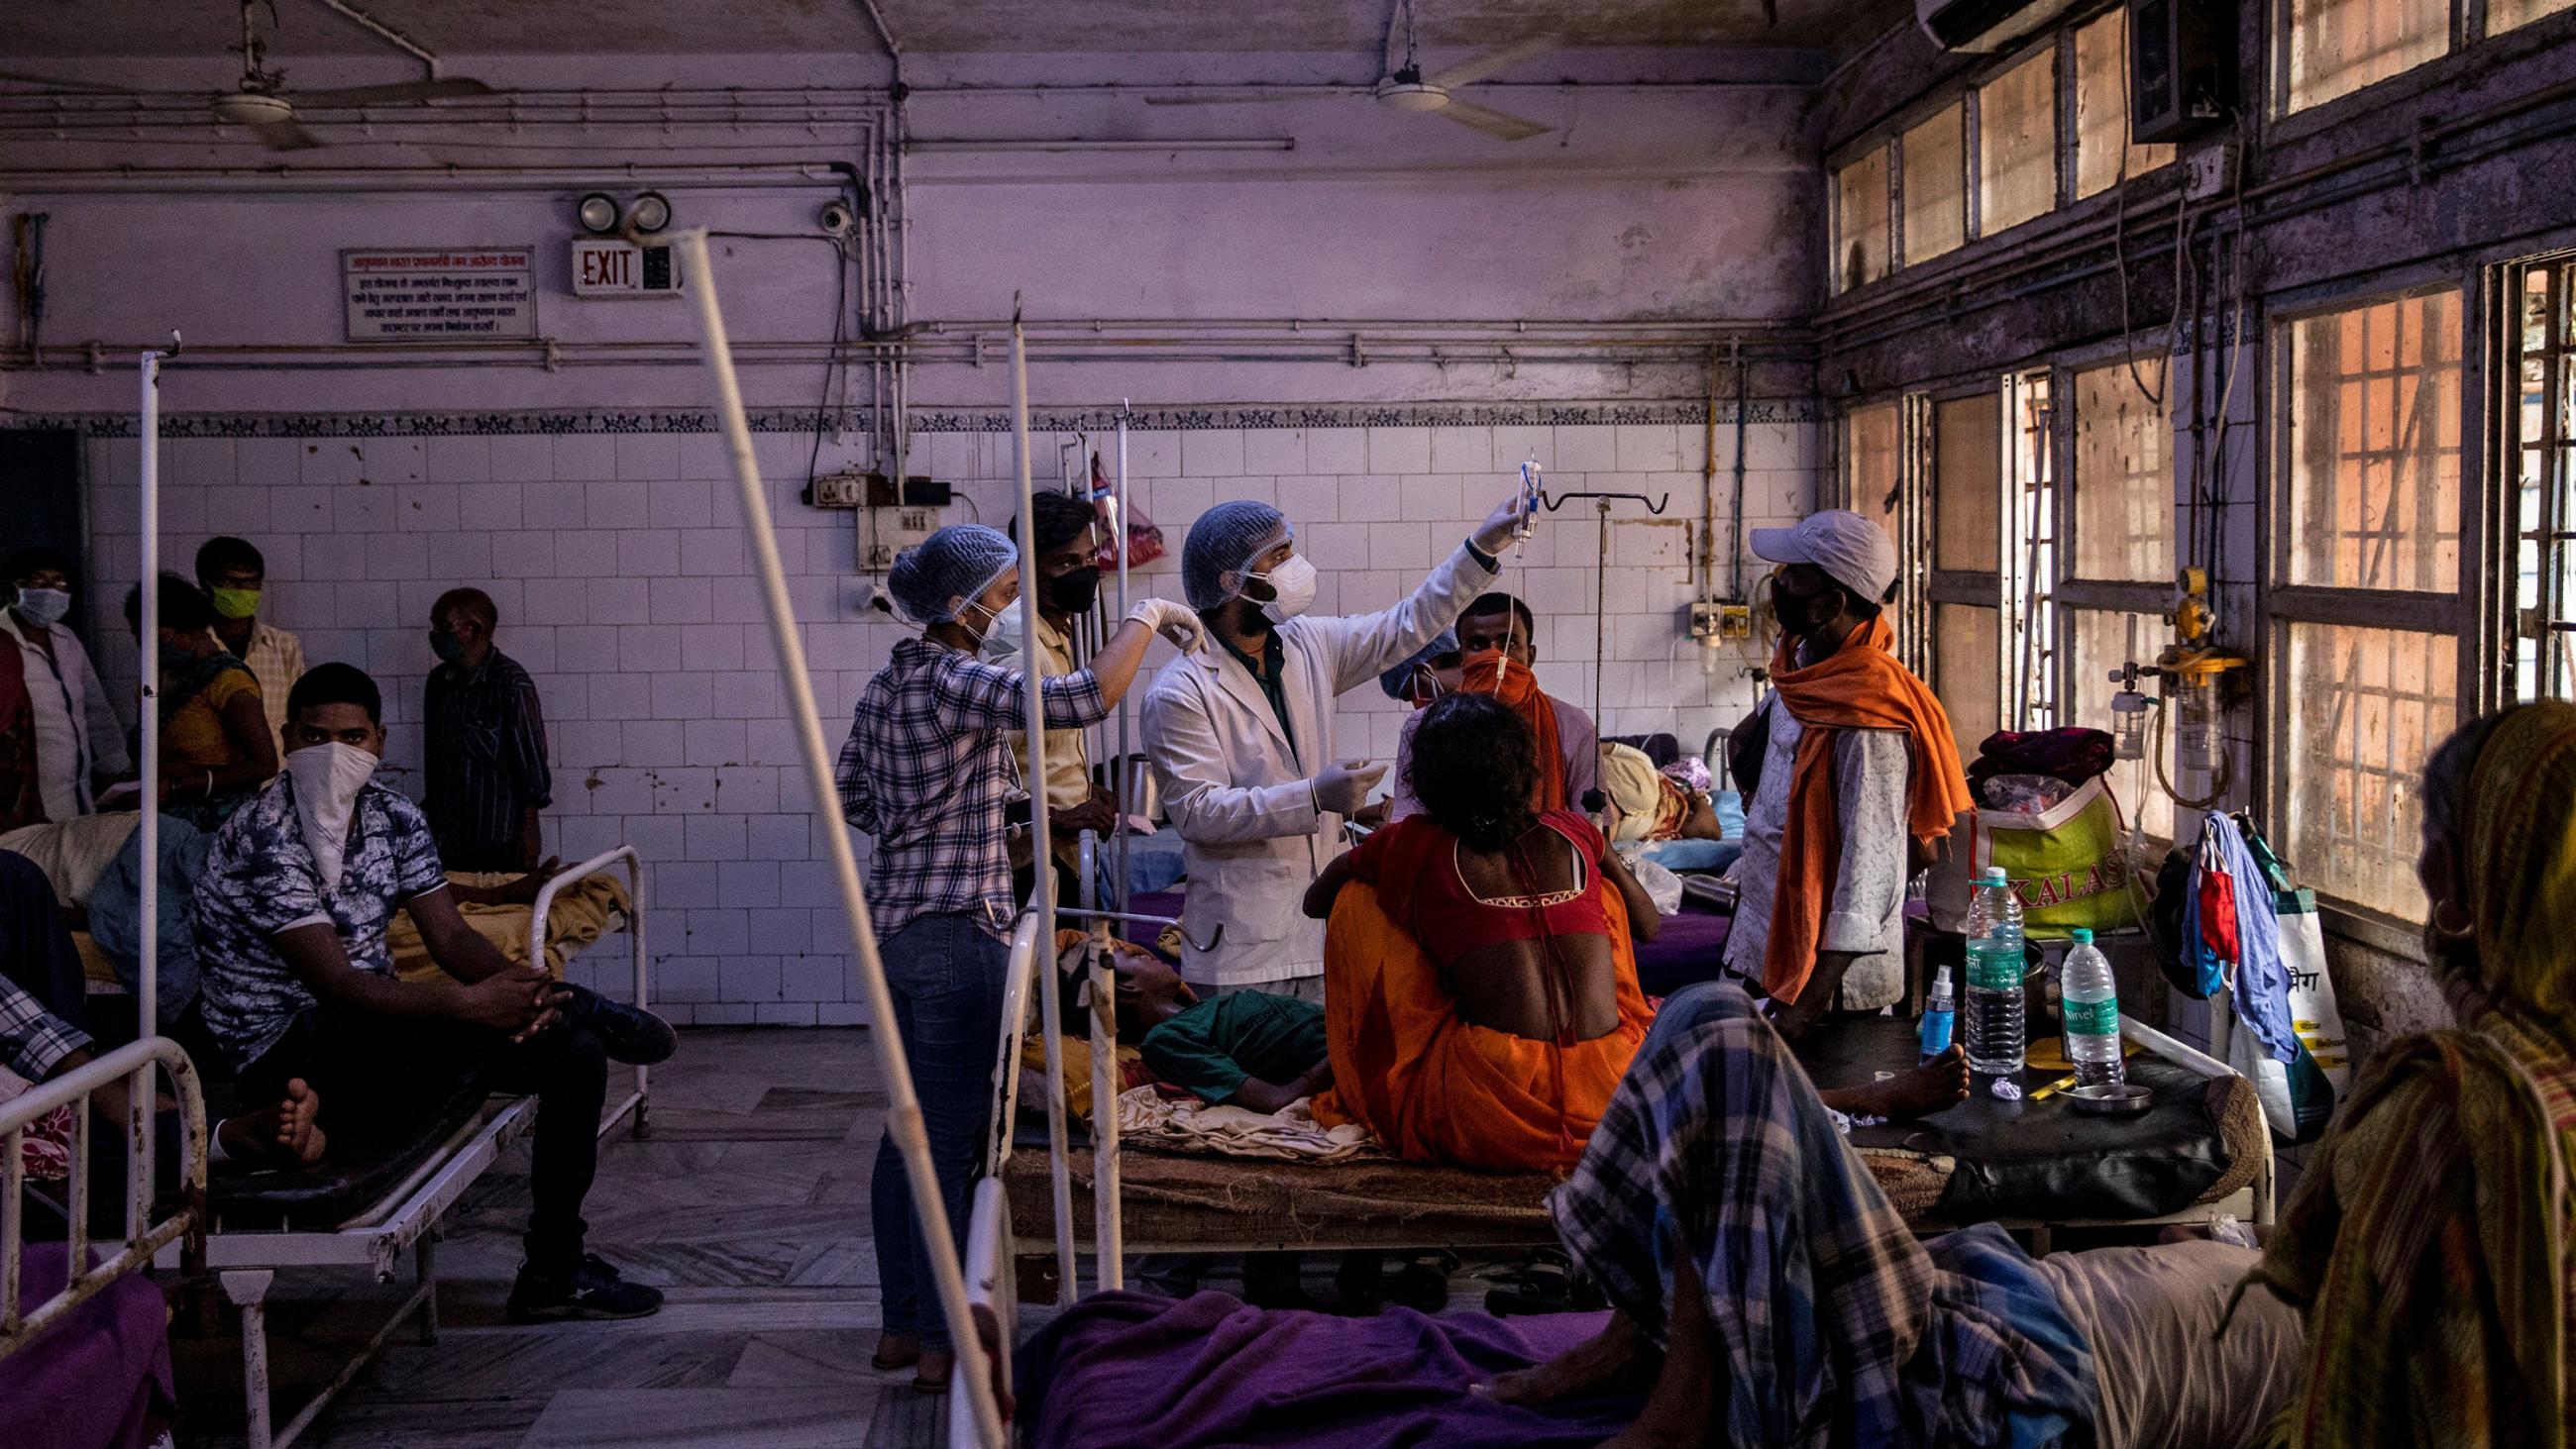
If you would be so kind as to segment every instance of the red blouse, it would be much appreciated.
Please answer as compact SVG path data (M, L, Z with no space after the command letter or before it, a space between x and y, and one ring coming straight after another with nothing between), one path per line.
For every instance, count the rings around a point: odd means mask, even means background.
M1351 852L1348 865L1354 879L1375 885L1382 907L1408 930L1437 964L1445 968L1478 947L1572 935L1613 935L1601 894L1594 889L1606 845L1600 831L1580 812L1561 810L1542 813L1538 821L1571 848L1576 858L1576 881L1570 889L1486 900L1469 889L1457 860L1461 841L1426 815L1409 816L1373 834ZM1522 849L1534 848L1525 836Z

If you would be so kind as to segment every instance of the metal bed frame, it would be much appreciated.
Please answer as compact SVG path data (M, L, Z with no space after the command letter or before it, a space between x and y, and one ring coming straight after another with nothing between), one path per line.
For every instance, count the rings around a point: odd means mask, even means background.
M207 1127L201 1082L184 1049L168 1038L153 1036L122 1046L0 1105L0 1361L8 1358L118 1279L147 1269L164 1249L174 1250L191 1267L202 1262L205 1242ZM23 1187L22 1143L28 1126L64 1104L76 1107L76 1128L66 1192L67 1274L65 1286L32 1310L22 1301ZM118 1255L91 1268L89 1177L94 1119L90 1099L98 1090L120 1079L129 1085L128 1230ZM166 1072L181 1108L185 1168L178 1206L158 1222L150 1219L155 1183L132 1144L150 1139L156 1131L156 1069Z
M248 1417L246 1449L285 1449L307 1430L416 1310L420 1343L433 1344L437 1335L435 1249L445 1215L535 1122L538 1102L532 1097L514 1097L466 1123L365 1211L330 1229L226 1231L218 1222L205 1238L204 1262L240 1315L243 1370ZM414 1259L414 1287L357 1353L281 1428L274 1429L265 1301L278 1269L348 1266L370 1270L379 1282L391 1282L406 1250ZM630 904L625 930L630 943L634 1005L648 1005L648 964L643 917L643 873L639 856L631 846L618 846L559 874L541 886L530 920L530 961L543 963L547 919L560 887L616 865L626 873ZM630 1093L607 1108L597 1131L603 1140L631 1115L633 1136L648 1136L649 1069L636 1066Z

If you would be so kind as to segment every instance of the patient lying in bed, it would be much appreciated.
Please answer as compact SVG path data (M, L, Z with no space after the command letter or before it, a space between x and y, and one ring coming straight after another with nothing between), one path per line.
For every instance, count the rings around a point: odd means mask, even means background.
M1651 939L1659 921L1645 894L1584 817L1569 811L1535 812L1536 750L1522 720L1488 696L1447 697L1421 715L1408 765L1408 784L1426 812L1400 821L1329 865L1305 898L1308 915L1329 919L1326 977L1327 1025L1336 1087L1314 1103L1319 1123L1362 1122L1404 1159L1500 1169L1566 1169L1575 1163L1645 1031L1651 1016L1637 984L1632 938Z

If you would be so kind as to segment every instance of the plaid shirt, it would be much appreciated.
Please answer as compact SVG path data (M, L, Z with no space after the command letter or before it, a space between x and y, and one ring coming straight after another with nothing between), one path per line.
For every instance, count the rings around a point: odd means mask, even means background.
M1704 984L1670 998L1603 1116L1576 1171L1550 1202L1567 1253L1649 1334L1665 1339L1677 1256L1686 1255L1699 1273L1720 1354L1725 1443L1779 1445L2032 1445L2088 1441L2098 1394L2090 1349L2033 1263L1991 1224L1919 1244L1843 1138L1785 1044L1735 987Z
M891 662L864 689L836 771L845 819L876 839L867 881L872 920L881 939L926 913L969 913L995 936L1004 936L1014 911L1005 806L1015 793L1016 769L1007 740L1012 727L1024 722L1023 674L917 637L896 644ZM1088 670L1041 682L1047 726L1075 730L1105 718L1110 710L1097 679Z
M273 739L281 733L287 720L287 704L293 685L306 670L304 651L298 636L257 619L244 648L236 652L260 686L262 702Z
M6 978L0 976L0 1064L30 1083L42 1082L68 1054L91 1046L91 1037L49 1013L37 999Z

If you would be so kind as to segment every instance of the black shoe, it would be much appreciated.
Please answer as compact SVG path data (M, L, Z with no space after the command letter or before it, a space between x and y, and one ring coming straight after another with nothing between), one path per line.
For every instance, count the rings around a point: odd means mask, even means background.
M653 1065L667 1060L676 1051L677 1037L672 1025L648 1010L611 1000L587 988L572 985L565 989L571 994L562 1007L567 1026L585 1027L599 1037L609 1059L628 1065Z
M522 1266L507 1302L506 1317L513 1324L583 1320L635 1319L657 1313L665 1300L661 1290L623 1280L615 1269L596 1255L585 1255L567 1276L542 1275L531 1264Z

